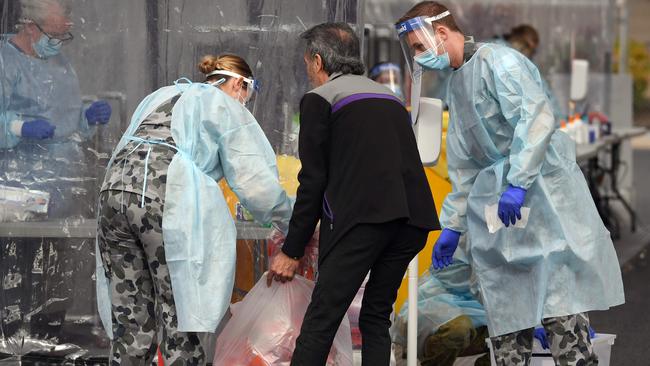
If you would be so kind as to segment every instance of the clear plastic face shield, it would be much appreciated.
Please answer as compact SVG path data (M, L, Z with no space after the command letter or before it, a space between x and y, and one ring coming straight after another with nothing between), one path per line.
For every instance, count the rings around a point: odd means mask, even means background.
M447 54L444 44L435 33L433 23L449 15L449 11L446 11L434 17L419 17L410 19L397 25L396 27L401 46L404 53L407 65L412 76L417 76L418 65L426 69L443 68L447 66L438 61L439 57Z
M216 75L221 75L233 78L237 80L242 80L243 83L241 89L236 97L237 100L252 111L254 111L255 97L260 88L260 84L257 80L245 77L237 73L225 70L216 70L206 75L207 78ZM217 88L226 82L226 78L222 78L214 82L209 83Z
M400 43L405 56L407 66L412 79L411 88L411 96L410 101L412 122L415 123L418 117L421 92L422 74L424 70L444 69L449 67L449 57L442 41L436 36L433 23L451 14L446 11L434 17L419 17L410 19L401 23L396 26Z
M369 77L376 82L386 86L392 91L399 97L402 98L404 97L402 89L402 79L401 70L399 66L393 63L382 63L372 68L369 73Z

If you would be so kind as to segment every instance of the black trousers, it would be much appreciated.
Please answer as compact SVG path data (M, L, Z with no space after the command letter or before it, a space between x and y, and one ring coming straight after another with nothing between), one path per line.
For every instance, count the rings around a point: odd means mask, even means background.
M297 341L291 364L293 366L316 366L325 365L336 332L353 299L369 271L370 277L365 289L359 321L359 325L362 336L362 366L383 366L389 364L391 343L389 334L390 316L402 279L410 261L425 246L428 231L407 225L403 219L381 224L364 224L355 226L331 249L319 267L318 279Z

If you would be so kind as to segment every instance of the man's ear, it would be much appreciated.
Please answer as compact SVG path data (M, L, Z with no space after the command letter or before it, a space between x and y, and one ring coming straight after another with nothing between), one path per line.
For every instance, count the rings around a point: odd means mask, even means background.
M441 25L437 25L435 28L435 32L439 37L442 41L447 41L447 38L448 40L450 34L450 30L446 27Z
M323 70L323 61L320 55L321 54L315 54L312 60L313 60L314 67L315 69L314 71L318 73L319 72L322 70Z

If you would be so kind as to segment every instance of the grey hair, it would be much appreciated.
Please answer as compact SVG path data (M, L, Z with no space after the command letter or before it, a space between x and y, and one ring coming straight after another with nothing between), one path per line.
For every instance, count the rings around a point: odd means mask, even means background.
M329 75L336 73L362 75L366 71L360 57L360 43L358 37L350 26L345 23L324 23L319 25L315 26L301 34L300 38L306 42L306 53L313 58L316 54L320 55L323 62L323 69Z
M69 16L72 8L71 4L69 0L20 0L20 23L28 23L34 21L40 23L45 21L50 13L53 6L57 6L61 8L64 15Z

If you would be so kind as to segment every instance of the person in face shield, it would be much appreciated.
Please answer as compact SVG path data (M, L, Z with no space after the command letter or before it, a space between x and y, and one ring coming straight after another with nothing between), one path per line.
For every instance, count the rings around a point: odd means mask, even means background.
M95 190L94 172L89 171L84 147L97 125L108 123L112 111L108 103L101 101L86 105L82 102L78 78L71 64L61 51L72 41L70 13L70 2L63 0L15 0L20 12L16 34L0 34L0 201L12 201L13 197L19 197L12 203L0 208L0 222L44 218L17 207L32 206L34 201L45 207L49 218L57 221L65 219L91 216L95 201L89 197ZM5 300L2 309L1 326L4 337L11 337L17 328L24 326L31 336L42 338L59 337L67 309L72 301L73 277L71 267L76 256L69 239L0 237L0 282L11 281L4 289Z
M476 274L482 302L487 312L488 326L498 364L523 365L529 363L534 327L541 322L550 335L551 350L557 364L576 365L591 365L597 362L589 339L587 311L602 310L625 303L620 269L612 241L597 212L583 175L575 161L575 145L566 134L556 129L552 110L543 90L538 69L522 54L502 45L475 43L461 32L447 8L438 2L426 1L415 5L396 25L411 70L452 68L448 96L450 119L447 137L447 155L452 191L445 199L441 215L442 232L434 247L433 262L435 269L453 264L453 256L462 235L466 237L470 264Z
M236 232L234 223L218 182L223 178L259 223L272 223L286 234L292 210L292 202L280 186L274 151L256 120L242 103L251 99L256 87L250 67L238 55L205 56L198 67L206 76L205 83L177 82L154 92L145 98L136 109L130 125L114 151L101 188L99 206L96 274L98 306L105 329L112 341L110 357L113 365L144 365L150 362L159 343L165 364L202 365L206 363L204 350L196 332L214 332L229 305L233 287L236 255Z
M49 217L58 218L84 214L70 204L78 199L69 187L74 186L68 181L76 179L85 170L83 153L79 141L85 141L94 131L95 126L108 123L111 116L111 106L105 101L97 101L89 105L82 103L78 79L72 65L61 53L62 47L72 40L69 2L62 0L21 0L21 16L18 34L3 36L0 46L0 149L9 168L0 172L0 184L22 188L43 190L51 194ZM67 177L66 183L57 184Z
M368 74L369 78L374 81L385 86L389 89L402 100L404 100L404 95L402 87L402 77L401 68L397 64L386 62L380 62L371 68Z

